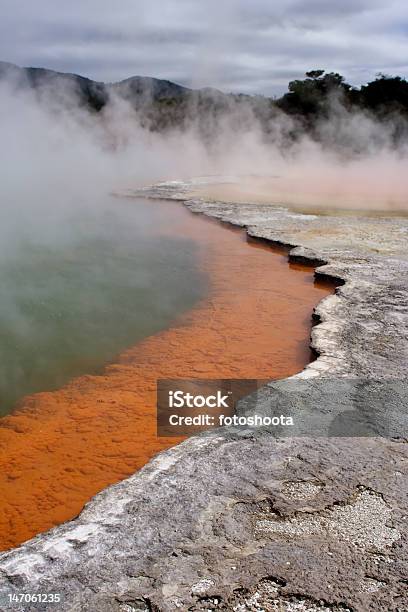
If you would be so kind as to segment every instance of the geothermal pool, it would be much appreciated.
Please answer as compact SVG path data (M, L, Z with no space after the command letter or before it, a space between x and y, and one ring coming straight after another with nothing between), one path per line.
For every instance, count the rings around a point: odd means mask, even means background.
M190 237L170 232L173 223L177 223L172 210L111 197L100 203L100 208L85 211L83 218L61 216L60 220L66 227L44 233L34 228L32 238L27 236L14 246L9 256L0 258L0 360L0 416L9 412L22 397L35 392L57 388L73 377L85 373L95 373L117 356L119 352L145 337L167 326L181 312L191 307L206 292L206 274L201 271L197 257L197 246Z
M0 278L3 288L0 306L0 323L2 367L0 385L2 417L0 421L0 549L10 548L53 526L74 517L97 491L133 473L156 453L179 440L156 437L156 378L282 378L300 371L311 359L309 344L312 308L333 288L314 281L312 268L288 263L286 254L248 239L245 232L193 214L180 203L112 198L100 208L86 214L55 241L36 243L27 239L0 264Z

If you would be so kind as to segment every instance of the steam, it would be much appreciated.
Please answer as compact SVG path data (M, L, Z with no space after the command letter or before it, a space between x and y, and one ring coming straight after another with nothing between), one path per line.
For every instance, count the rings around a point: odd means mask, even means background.
M388 210L407 210L408 204L407 145L395 144L395 133L400 117L381 123L363 112L349 111L337 100L333 100L331 117L319 124L317 138L309 137L296 121L277 111L268 121L267 134L257 119L269 102L231 99L223 117L206 117L204 126L199 107L191 104L184 128L157 133L142 127L137 111L124 99L113 95L101 113L91 113L79 106L75 91L64 81L43 97L28 89L2 82L0 89L0 162L3 176L0 188L3 215L17 220L20 227L24 216L39 213L42 227L61 221L60 215L73 214L93 206L107 193L157 181L210 174L242 176L243 195L276 203L344 208ZM149 103L148 91L144 108Z
M337 100L333 100L331 117L320 124L314 139L294 120L276 110L271 117L269 100L222 96L223 115L203 114L195 98L185 110L183 127L154 132L145 127L143 113L149 108L151 92L147 90L138 111L115 92L101 112L93 113L81 106L73 84L64 80L40 91L2 80L0 86L0 276L2 283L0 306L0 359L4 365L0 380L0 413L2 393L11 402L19 396L34 370L33 363L47 372L53 365L52 347L59 343L61 347L58 358L75 363L82 339L75 336L75 311L87 321L98 319L103 330L113 297L107 288L112 278L125 288L138 260L143 260L145 247L157 254L162 241L154 242L148 234L150 219L131 217L133 202L126 209L109 194L160 181L214 175L237 176L234 185L206 187L203 193L216 198L268 202L314 208L340 208L408 211L407 146L394 135L405 131L401 117L381 124L365 113L350 112ZM158 301L161 317L174 311L174 303L163 295ZM109 265L110 253L113 260L118 254L130 263L130 274L125 264ZM135 279L133 290L146 294L146 286ZM112 323L111 341L114 346L117 323ZM118 303L123 304L130 294L126 291ZM164 277L174 279L174 274L165 273ZM68 331L62 333L63 320ZM71 261L77 262L74 273ZM98 329L97 338L104 338Z
M175 153L179 145L186 158L187 172L196 158L204 159L200 145L189 139L181 140L172 135L165 141L140 128L133 113L123 101L114 101L103 115L93 115L78 106L76 95L69 87L61 87L58 101L9 84L0 87L0 277L2 290L0 300L0 415L7 411L22 395L64 384L70 377L110 362L120 350L169 324L181 309L190 307L205 284L195 273L194 247L181 237L172 241L150 229L155 217L131 202L111 197L109 193L140 183L169 177L180 170Z

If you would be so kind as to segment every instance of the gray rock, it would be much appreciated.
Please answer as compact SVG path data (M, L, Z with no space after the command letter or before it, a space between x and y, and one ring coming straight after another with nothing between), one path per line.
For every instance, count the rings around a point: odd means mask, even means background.
M63 593L64 599L58 610L97 610L103 612L125 610L215 610L302 609L404 610L408 604L406 589L406 516L408 512L406 490L407 445L380 438L294 439L277 440L268 435L255 433L247 438L207 435L192 439L160 455L133 477L107 489L92 500L77 519L55 529L2 556L0 593L27 592ZM23 610L47 610L53 607L36 605L17 608ZM372 591L372 580L380 586Z
M247 399L240 404L239 414L249 414L255 409L269 415L276 403L314 415L315 408L335 419L334 408L357 412L372 408L370 414L392 415L392 436L372 436L368 431L356 438L341 430L299 437L276 437L265 429L231 428L200 435L162 453L132 477L105 490L90 501L79 517L0 556L0 609L116 612L189 610L272 611L408 610L407 579L407 519L408 514L405 379L408 358L408 294L407 219L394 219L300 215L278 206L191 201L186 202L190 209L247 228L249 235L291 246L290 258L315 263L317 274L335 278L345 283L319 304L314 315L320 323L312 329L312 344L319 356L302 373L288 380L269 384L258 392L255 405ZM62 593L61 604L34 603L7 607L8 594L29 593ZM192 184L173 184L142 192L146 195L184 199Z

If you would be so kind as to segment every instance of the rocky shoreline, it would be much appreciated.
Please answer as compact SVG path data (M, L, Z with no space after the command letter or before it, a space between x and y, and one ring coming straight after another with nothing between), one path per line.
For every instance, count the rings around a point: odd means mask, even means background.
M189 197L195 183L172 182L128 194L182 201L192 210L245 228L250 236L289 247L289 260L305 261L317 266L316 274L335 279L339 287L319 304L314 315L319 323L312 329L312 346L319 357L297 376L263 388L256 398L256 408L268 412L271 396L277 391L290 405L292 384L307 384L304 401L326 406L328 411L342 399L343 407L372 406L386 389L386 400L379 409L394 412L398 407L397 424L386 437L371 436L359 437L312 437L275 438L267 430L220 430L193 438L161 454L130 478L106 489L90 501L79 517L0 556L0 609L120 612L188 610L216 610L247 611L404 610L408 608L407 498L407 434L404 398L408 351L408 220L404 218L308 215L271 205L222 203ZM35 603L7 606L7 596L12 593L62 593L60 604ZM346 394L338 392L338 380L348 385ZM365 380L374 381L376 387L361 385ZM243 404L243 412L254 408Z

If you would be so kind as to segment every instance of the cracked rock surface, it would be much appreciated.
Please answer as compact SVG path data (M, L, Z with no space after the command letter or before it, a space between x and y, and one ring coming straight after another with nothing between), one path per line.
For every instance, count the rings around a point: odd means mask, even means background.
M277 438L263 430L238 429L218 430L193 438L161 454L132 477L105 490L90 501L79 517L0 556L0 609L116 612L194 610L319 612L324 611L403 611L408 609L408 563L407 540L408 494L405 408L398 386L389 391L389 380L404 381L408 360L408 220L400 218L328 217L298 214L276 206L187 200L190 209L247 228L249 235L289 245L291 258L314 263L320 275L332 276L344 284L318 305L315 315L320 323L312 329L312 345L320 357L297 376L261 389L256 400L263 412L268 411L270 396L278 389L279 397L291 401L291 383L310 382L312 391L300 396L304 405L312 401L327 408L335 404L374 406L386 388L382 411L398 409L398 427L387 437L370 436L308 437ZM8 594L27 593L62 593L61 604L29 603L7 607ZM192 184L172 182L142 192L146 196L186 200ZM331 380L346 379L352 390L341 394ZM371 380L378 386L360 385L354 389L352 381ZM243 402L241 412L254 410Z
M92 500L77 519L36 538L17 549L1 556L1 592L62 592L65 598L59 609L110 612L144 610L406 610L408 605L406 577L407 557L406 516L408 512L405 475L408 458L405 443L392 443L382 438L276 439L268 435L254 433L250 435L206 435L192 439L160 455L131 478L107 489ZM23 610L53 609L36 605L19 608Z

